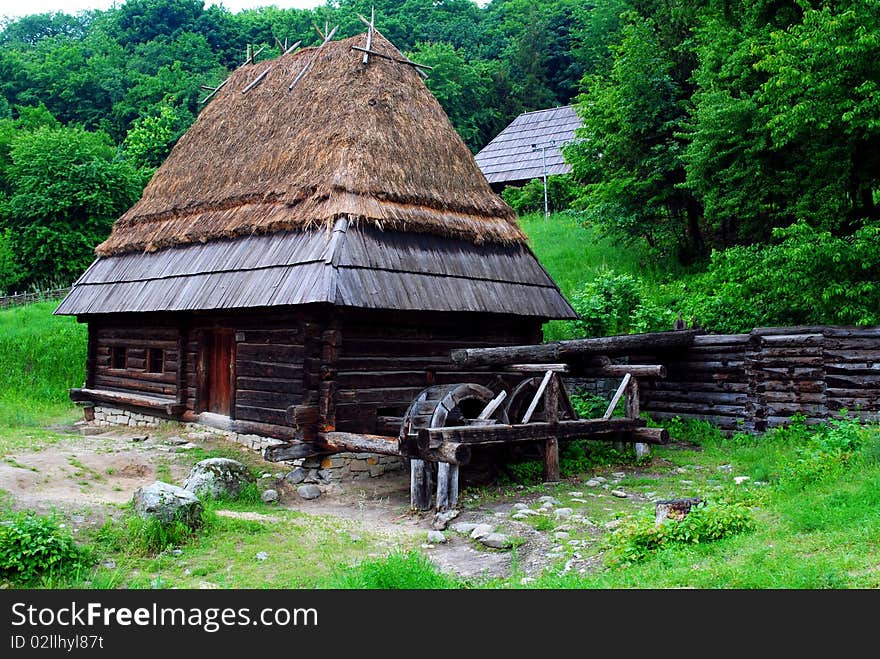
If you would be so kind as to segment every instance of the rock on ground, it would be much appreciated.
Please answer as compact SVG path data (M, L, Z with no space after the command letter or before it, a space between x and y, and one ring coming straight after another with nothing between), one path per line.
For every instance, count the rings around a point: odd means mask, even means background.
M321 492L320 488L316 485L312 484L308 484L300 486L296 489L300 497L307 500L311 499L315 499L321 496Z
M202 460L194 465L184 483L183 487L199 496L216 498L225 497L235 498L246 484L254 482L254 479L245 465L235 460L220 457Z
M166 524L179 520L192 529L201 525L202 504L194 493L178 486L160 481L156 481L152 484L138 488L133 495L133 505L136 512L143 517L154 518Z

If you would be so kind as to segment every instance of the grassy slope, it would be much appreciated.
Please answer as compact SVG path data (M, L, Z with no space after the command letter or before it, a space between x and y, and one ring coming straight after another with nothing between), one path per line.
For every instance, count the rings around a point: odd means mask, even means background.
M39 427L60 420L68 420L76 416L76 409L67 396L69 388L83 385L86 351L86 328L73 318L51 315L57 305L57 301L39 303L0 311L0 442L24 427L39 434Z
M648 256L647 251L637 246L622 247L603 237L597 229L580 225L574 216L562 213L546 219L542 213L523 216L518 221L529 238L529 244L536 256L567 298L602 270L607 269L634 274L650 281L658 276L657 264ZM548 341L567 337L562 321L553 321L544 325L544 339Z

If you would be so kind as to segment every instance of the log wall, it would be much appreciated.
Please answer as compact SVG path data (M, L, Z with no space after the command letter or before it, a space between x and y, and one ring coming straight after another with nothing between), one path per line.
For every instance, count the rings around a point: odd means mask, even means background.
M471 382L495 388L511 387L523 378L521 373L512 374L488 367L457 367L451 362L450 351L462 347L487 347L539 343L541 339L541 325L534 319L471 314L387 313L350 311L341 318L339 344L336 351L333 372L336 405L335 414L337 430L348 432L397 434L400 420L409 405L422 389L431 385Z
M91 325L89 340L89 363L87 367L88 383L95 388L149 395L175 397L177 393L177 371L179 355L178 330L172 326L109 326ZM164 361L161 373L146 372L147 348L158 348L164 350ZM111 352L114 347L126 348L126 368L114 368L111 359Z
M781 328L758 328L747 334L698 336L691 347L654 354L634 354L629 356L629 363L659 363L667 366L667 378L640 382L642 410L658 419L680 418L708 420L725 430L759 432L789 422L794 415L803 415L809 423L818 423L837 415L843 409L860 418L876 418L880 408L880 327L801 326Z

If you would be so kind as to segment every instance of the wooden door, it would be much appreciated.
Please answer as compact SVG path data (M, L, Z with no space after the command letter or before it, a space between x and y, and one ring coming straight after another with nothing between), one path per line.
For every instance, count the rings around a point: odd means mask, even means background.
M206 338L207 357L206 362L206 407L207 411L227 416L232 416L234 401L235 355L235 345L234 334L232 330L214 330L209 333Z

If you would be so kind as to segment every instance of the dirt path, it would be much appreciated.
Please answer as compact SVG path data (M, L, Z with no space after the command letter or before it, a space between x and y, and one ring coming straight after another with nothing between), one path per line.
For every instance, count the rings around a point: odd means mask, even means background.
M222 445L228 450L239 446L224 440L199 438L200 433L188 436L183 427L162 431L116 429L93 435L80 435L77 428L69 428L70 436L42 450L13 452L0 459L0 485L13 509L32 509L42 513L57 512L70 519L73 526L100 526L107 518L121 515L136 488L160 480L181 485L193 463L204 453L193 448L209 450ZM515 501L467 501L452 523L491 523L497 531L507 533L519 543L514 551L488 549L461 533L446 530L447 543L427 544L427 534L432 528L433 513L415 513L409 509L409 484L407 474L400 472L365 481L353 481L322 486L323 495L308 501L298 496L294 487L281 484L279 507L314 515L344 518L384 537L398 537L416 541L437 566L462 578L509 577L515 563L518 574L534 578L550 564L559 542L550 529L539 531L525 521L510 518ZM286 470L279 464L263 462L256 453L242 448L242 459L256 469L278 474ZM516 501L533 504L539 493L533 493ZM585 560L579 569L590 567Z

